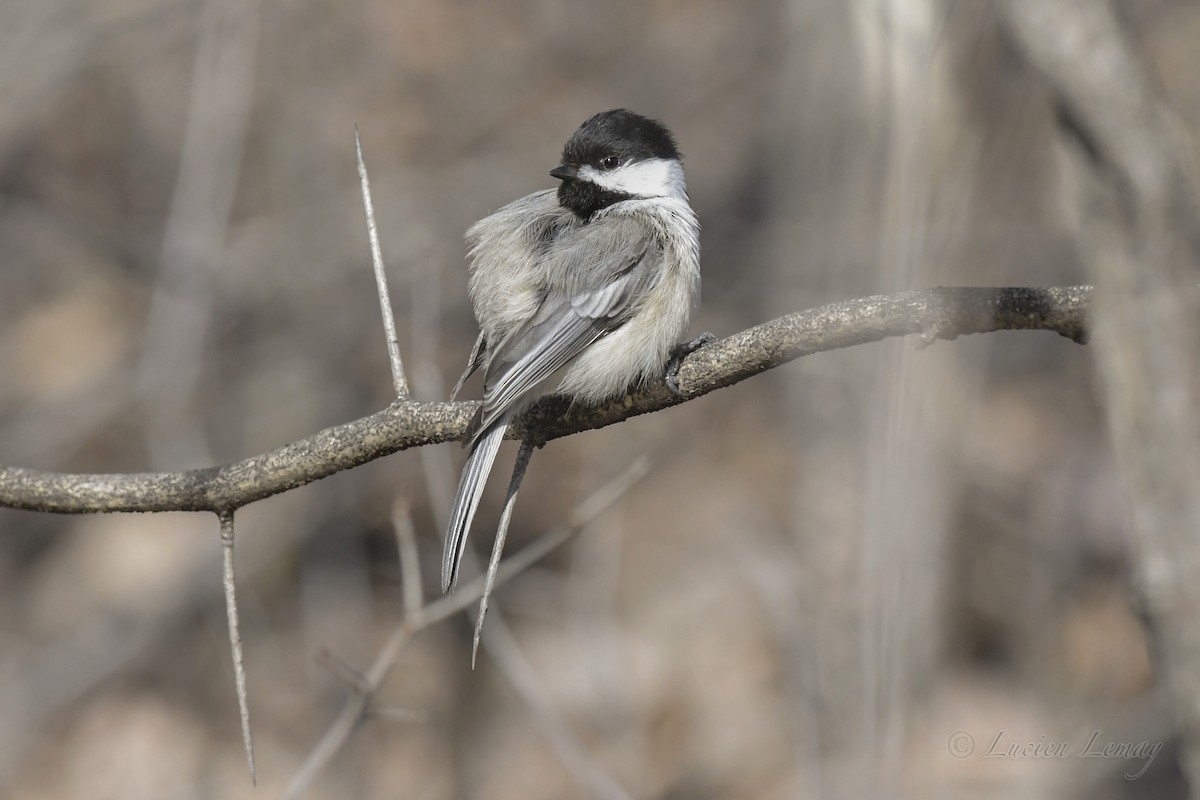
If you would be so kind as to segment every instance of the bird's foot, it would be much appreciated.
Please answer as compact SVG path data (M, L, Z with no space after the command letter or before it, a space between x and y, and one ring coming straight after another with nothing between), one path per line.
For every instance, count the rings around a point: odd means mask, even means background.
M670 352L670 357L665 370L664 379L669 390L678 397L683 396L677 382L678 374L684 360L692 353L717 340L716 336L709 332L704 332L691 341L675 345Z

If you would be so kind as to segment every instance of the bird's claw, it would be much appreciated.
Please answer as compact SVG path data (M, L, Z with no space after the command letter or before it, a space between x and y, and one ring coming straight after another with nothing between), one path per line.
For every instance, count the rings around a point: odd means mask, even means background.
M665 369L664 380L669 390L677 397L682 397L683 395L678 385L678 373L684 360L692 353L717 340L716 336L709 332L705 332L688 342L678 344L673 347L670 353L670 357Z

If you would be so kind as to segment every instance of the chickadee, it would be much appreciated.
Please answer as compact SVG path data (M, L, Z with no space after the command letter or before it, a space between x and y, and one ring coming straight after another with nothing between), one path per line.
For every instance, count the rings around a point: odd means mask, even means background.
M469 528L508 424L544 393L549 377L562 371L556 391L589 405L624 393L632 384L662 375L699 292L699 226L688 199L680 153L670 132L660 123L622 108L593 115L578 128L563 148L562 163L549 172L560 185L522 197L473 225L466 234L470 263L469 294L481 332L451 399L481 365L485 376L483 404L468 427L463 444L471 451L461 477L447 531L442 569L443 592L455 586Z

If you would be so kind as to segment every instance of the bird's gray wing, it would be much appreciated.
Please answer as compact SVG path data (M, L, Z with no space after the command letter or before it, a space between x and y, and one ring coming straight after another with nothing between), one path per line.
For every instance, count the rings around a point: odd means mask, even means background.
M661 264L662 243L648 226L626 217L611 217L568 232L548 250L542 265L549 284L544 298L536 313L495 348L488 359L483 404L473 423L466 441L469 446L497 419L518 407L541 383L599 339L623 325L636 310L638 302L657 277L657 269Z

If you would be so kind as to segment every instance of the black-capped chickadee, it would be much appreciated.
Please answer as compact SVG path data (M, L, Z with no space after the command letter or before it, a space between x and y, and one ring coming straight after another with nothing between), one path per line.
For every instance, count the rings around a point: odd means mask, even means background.
M446 537L442 571L443 592L454 587L468 532L508 423L545 392L547 379L561 371L557 392L589 405L622 394L633 384L662 375L672 351L685 328L699 289L699 226L688 199L680 153L670 132L661 123L623 109L598 113L583 123L564 146L561 164L549 172L560 185L522 197L473 225L466 234L470 264L469 294L481 332L452 398L471 374L483 365L485 377L484 399L463 440L471 452L461 476Z

